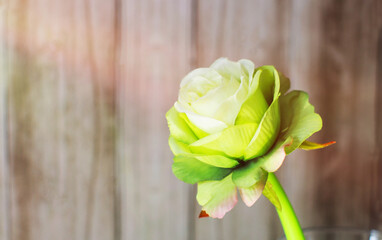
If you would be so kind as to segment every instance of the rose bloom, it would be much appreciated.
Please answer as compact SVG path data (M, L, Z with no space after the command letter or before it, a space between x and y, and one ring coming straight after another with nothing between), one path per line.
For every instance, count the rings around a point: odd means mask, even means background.
M290 153L297 148L312 149L327 146L304 141L310 136L321 129L322 121L319 115L314 112L314 108L308 101L308 95L301 91L292 91L286 94L290 86L289 79L285 77L272 66L263 66L256 68L252 62L246 59L235 62L222 58L217 60L208 68L200 68L192 71L181 81L178 100L166 115L170 131L169 144L174 155L173 172L177 178L187 183L198 184L197 202L202 206L203 215L217 218L221 218L237 204L237 189L246 206L252 206L261 195L266 184L268 172L275 172L281 165L286 155Z

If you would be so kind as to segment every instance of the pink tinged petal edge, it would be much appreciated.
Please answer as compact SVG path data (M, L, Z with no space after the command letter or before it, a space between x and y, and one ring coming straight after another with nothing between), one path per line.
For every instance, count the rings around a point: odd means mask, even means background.
M251 186L253 187L245 188L239 188L239 192L242 199L246 206L251 207L260 197L265 186L265 182L261 181Z
M291 145L292 143L292 141L287 141L289 142L285 143L268 156L264 156L267 158L264 163L263 162L262 168L268 172L274 172L278 170L282 164L286 156L285 148Z
M238 200L237 196L237 192L236 187L235 189L231 194L227 196L227 198L218 205L211 208L207 207L203 207L202 211L205 211L210 217L215 218L222 219L226 213L233 209L233 208L236 204Z

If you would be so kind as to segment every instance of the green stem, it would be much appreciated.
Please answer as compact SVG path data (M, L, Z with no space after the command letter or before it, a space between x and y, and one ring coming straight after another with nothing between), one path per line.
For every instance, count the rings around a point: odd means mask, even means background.
M305 240L301 227L295 213L289 200L287 196L277 178L274 173L269 173L268 180L271 185L273 190L276 194L279 200L281 205L281 209L276 208L287 240Z

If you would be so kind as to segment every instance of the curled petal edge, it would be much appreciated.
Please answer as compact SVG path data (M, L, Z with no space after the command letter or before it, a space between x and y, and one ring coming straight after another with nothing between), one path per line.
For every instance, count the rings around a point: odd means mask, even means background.
M266 183L266 178L264 181L260 181L255 184L251 187L247 188L239 188L239 192L242 199L246 206L251 207L260 197L261 196Z
M262 161L265 161L262 165L262 167L265 171L270 172L274 172L278 170L281 166L287 154L286 153L286 147L291 146L293 141L293 139L289 138L280 145L282 146L277 147L268 154L264 156Z

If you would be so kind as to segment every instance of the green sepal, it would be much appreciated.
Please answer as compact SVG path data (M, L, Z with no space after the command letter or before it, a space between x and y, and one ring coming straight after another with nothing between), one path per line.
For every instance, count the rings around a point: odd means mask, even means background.
M321 144L322 143L318 143L307 141L307 140L303 142L299 147L300 149L307 150L312 150L324 148L329 146L337 142L333 141Z
M252 186L258 182L262 179L267 175L267 172L262 169L261 166L261 162L259 162L255 160L249 162L245 165L234 170L232 175L232 179L236 186L243 188L248 188Z
M205 163L198 160L194 157L192 155L188 156L179 155L174 157L174 162L172 166L173 174L179 179L187 183L192 184L202 181L215 180L221 180L233 171L229 168L221 168L210 165Z
M263 195L268 198L271 203L280 211L282 211L282 207L279 199L276 193L273 189L272 185L268 180L265 186L263 191Z

